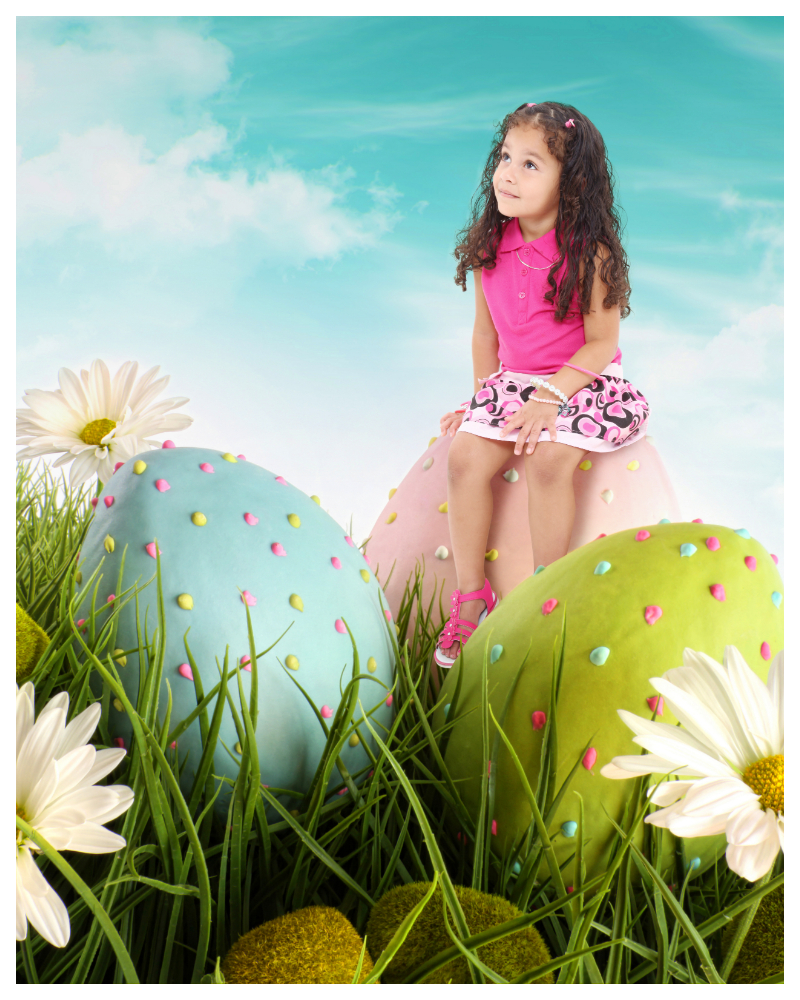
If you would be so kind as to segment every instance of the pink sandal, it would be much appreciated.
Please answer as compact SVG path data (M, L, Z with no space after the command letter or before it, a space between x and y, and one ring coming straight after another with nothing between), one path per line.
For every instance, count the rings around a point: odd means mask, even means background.
M451 596L451 612L450 617L443 630L434 652L434 660L440 666L446 668L452 667L456 661L460 653L451 659L440 647L444 644L449 646L455 639L461 643L462 649L478 625L459 618L460 607L463 602L471 600L485 600L486 608L481 612L477 624L481 623L487 615L493 611L497 605L498 600L486 578L482 589L474 592L462 594L457 588Z

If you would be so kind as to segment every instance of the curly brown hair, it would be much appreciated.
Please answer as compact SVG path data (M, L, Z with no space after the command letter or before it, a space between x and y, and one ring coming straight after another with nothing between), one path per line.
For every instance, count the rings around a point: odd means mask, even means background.
M540 129L551 153L562 165L558 214L555 231L560 256L548 272L549 291L544 298L552 303L557 295L555 318L560 321L566 316L576 283L579 287L581 313L588 313L595 269L595 255L601 256L600 278L608 288L603 307L619 304L622 319L629 315L630 288L627 257L620 238L622 226L613 196L613 174L602 137L592 122L572 106L554 102L543 102L531 106L524 104L506 116L498 126L478 189L472 201L470 220L457 236L458 244L453 252L458 262L454 281L466 292L466 271L483 268L494 269L503 225L507 218L499 210L493 184L502 145L509 130L520 126ZM566 258L567 264L562 280L557 287L554 276ZM585 265L584 276L580 277L580 261ZM571 118L575 127L564 127Z

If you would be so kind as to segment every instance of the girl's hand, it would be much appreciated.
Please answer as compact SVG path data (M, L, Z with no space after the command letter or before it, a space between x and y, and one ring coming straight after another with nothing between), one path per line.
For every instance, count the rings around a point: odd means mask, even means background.
M450 436L454 436L458 429L464 417L463 413L448 412L440 420L441 435L445 435L449 431Z
M520 455L525 442L528 441L527 454L532 454L539 439L541 431L546 428L549 432L551 441L557 444L556 429L556 420L558 408L552 404L529 400L518 410L514 414L507 418L507 422L500 432L500 438L520 427L520 432L515 443L514 454Z

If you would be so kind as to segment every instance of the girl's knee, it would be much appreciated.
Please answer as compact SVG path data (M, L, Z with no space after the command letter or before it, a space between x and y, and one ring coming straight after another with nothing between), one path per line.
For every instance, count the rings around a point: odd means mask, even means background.
M532 455L526 455L525 465L527 477L530 484L546 485L551 483L555 484L571 480L577 465L582 459L583 452L565 444L555 443L539 442Z

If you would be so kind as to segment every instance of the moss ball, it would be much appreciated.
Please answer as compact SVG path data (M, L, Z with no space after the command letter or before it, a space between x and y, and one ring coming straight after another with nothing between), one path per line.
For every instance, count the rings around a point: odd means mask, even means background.
M437 886L433 896L417 919L405 941L382 975L384 984L400 982L418 966L453 944L444 926L442 886ZM538 932L531 926L477 949L481 961L499 975L509 981L550 960L548 949ZM430 888L430 883L412 883L393 888L380 899L372 909L366 928L366 937L373 955L379 955L388 944L403 920ZM461 886L453 886L472 935L523 915L518 908L503 898ZM472 983L467 960L462 955L426 977L423 984ZM536 983L553 983L552 973L540 978Z
M231 948L222 962L221 969L227 983L240 984L352 984L363 944L361 937L347 918L335 908L323 906L311 906L284 915L262 924L241 937ZM369 953L365 951L359 983L371 974L373 966Z
M782 972L784 968L784 888L780 886L762 899L747 935L744 940L728 980L729 984L753 984ZM735 919L727 930L723 947L725 948L733 935L739 919Z
M16 679L17 683L24 681L31 673L50 641L48 636L40 626L17 604L16 609Z

